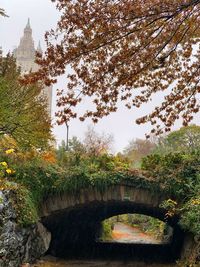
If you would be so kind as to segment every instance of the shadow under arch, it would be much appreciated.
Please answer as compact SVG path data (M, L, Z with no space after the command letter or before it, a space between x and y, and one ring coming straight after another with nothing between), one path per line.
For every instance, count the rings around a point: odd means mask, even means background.
M178 217L175 216L165 221L165 211L157 206L153 206L143 203L138 203L127 200L115 200L99 201L95 200L87 203L79 204L63 209L55 211L41 218L42 222L52 234L52 238L49 250L49 253L58 257L66 257L77 258L88 257L93 258L93 257L114 259L118 258L126 260L127 259L134 259L149 262L173 262L179 258L184 240L184 233L180 228L178 224ZM141 214L157 218L168 223L173 229L173 237L170 244L155 245L145 244L120 244L114 243L104 244L96 242L97 238L100 234L102 221L113 216L128 213L134 213Z

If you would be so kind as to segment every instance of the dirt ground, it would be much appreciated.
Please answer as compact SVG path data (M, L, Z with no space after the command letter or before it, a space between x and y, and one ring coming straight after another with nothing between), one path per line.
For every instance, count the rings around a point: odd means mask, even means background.
M100 260L95 261L91 261L83 260L84 261L76 260L73 261L71 260L64 261L59 259L53 258L48 258L50 257L47 258L42 260L33 266L34 267L147 267L175 267L175 265L169 264L171 265L159 264L151 264L132 262L109 261L98 261Z

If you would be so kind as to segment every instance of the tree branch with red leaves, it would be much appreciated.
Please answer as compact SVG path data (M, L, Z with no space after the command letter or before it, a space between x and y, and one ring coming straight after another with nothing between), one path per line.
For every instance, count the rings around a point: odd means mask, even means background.
M199 78L200 74L200 49L199 45L200 29L200 0L178 0L174 1L168 0L128 0L124 1L110 0L51 0L57 4L57 9L62 13L56 29L45 34L47 49L43 57L39 56L37 60L41 67L39 72L30 74L27 78L27 82L34 81L40 79L49 84L56 82L57 77L66 73L66 66L70 65L72 73L67 74L69 81L66 90L58 92L58 105L60 109L57 114L59 122L62 123L77 115L77 107L84 97L90 97L94 103L95 109L87 111L80 117L81 121L90 116L94 122L103 117L117 110L119 101L123 101L128 108L136 107L140 108L143 103L149 102L153 95L161 91L166 95L164 101L149 114L137 119L137 124L149 122L153 125L152 133L160 134L164 131L169 131L177 119L181 118L184 125L188 125L195 113L199 112L199 105L198 96L200 92ZM82 92L77 96L77 88Z

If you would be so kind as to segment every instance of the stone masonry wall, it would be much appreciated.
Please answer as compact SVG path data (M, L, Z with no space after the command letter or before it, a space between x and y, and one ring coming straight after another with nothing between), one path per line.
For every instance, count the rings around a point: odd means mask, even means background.
M31 263L40 257L48 250L51 237L50 233L47 231L41 223L38 223L25 228L20 227L16 222L16 215L15 211L12 206L10 195L10 191L0 191L0 267L20 267L24 263Z

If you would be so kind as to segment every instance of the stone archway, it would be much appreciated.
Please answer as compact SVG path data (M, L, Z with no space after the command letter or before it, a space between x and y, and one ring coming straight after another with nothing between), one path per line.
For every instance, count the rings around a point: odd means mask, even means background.
M156 194L146 190L123 185L109 187L107 191L103 193L98 192L92 189L83 191L78 195L63 194L57 195L52 198L47 199L43 204L41 212L41 218L43 223L52 234L52 239L49 252L55 256L82 255L82 256L91 254L106 257L105 251L112 254L120 255L118 250L122 249L124 255L133 256L137 256L144 255L155 261L160 258L168 260L172 259L174 260L178 258L180 253L184 237L183 233L177 223L178 219L176 216L167 221L174 229L174 237L171 244L160 246L123 246L119 247L106 245L106 247L96 243L96 238L99 233L101 221L112 216L127 213L137 213L147 215L164 220L166 211L158 207L164 198L162 194Z

